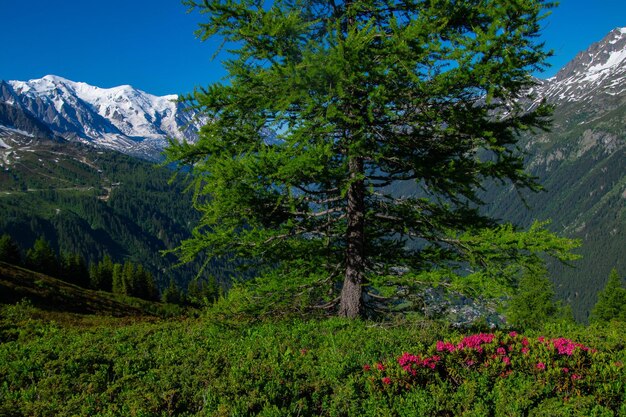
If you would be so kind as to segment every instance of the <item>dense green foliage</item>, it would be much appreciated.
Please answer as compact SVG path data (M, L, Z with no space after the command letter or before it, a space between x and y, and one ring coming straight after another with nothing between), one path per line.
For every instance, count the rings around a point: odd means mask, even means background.
M31 269L35 271L45 273L52 276L58 276L60 269L60 265L56 254L50 245L51 244L42 237L39 237L34 243L33 247L26 252L25 264Z
M617 320L626 322L626 287L623 283L615 267L610 274L606 285L603 290L598 293L598 300L591 313L591 322L608 322L612 320Z
M502 360L493 361L495 368L467 367L459 355L464 352L438 353L439 344L459 341L462 335L434 322L399 322L390 327L369 322L334 319L319 321L240 322L219 320L211 313L200 319L176 320L118 326L111 322L88 328L63 327L35 319L31 306L23 304L2 307L0 327L0 414L15 416L54 416L90 415L118 416L202 416L257 415L270 416L413 416L417 415L470 416L548 415L553 416L609 416L626 415L624 326L616 324L609 328L551 327L525 335L530 341L529 359L522 353L510 353L514 371L502 377L496 368L505 366ZM386 372L402 372L397 361L405 352L441 355L442 364L422 382L400 387L398 378L387 384L381 379L395 374L376 374L377 369L365 370L363 365L382 363ZM588 355L576 352L571 356L543 349L537 336L544 336L549 340L566 336L598 351ZM579 380L561 370L566 365L577 371L579 358L585 378ZM545 371L535 368L539 359L546 365ZM511 336L497 334L498 340L507 341ZM522 335L517 343L523 348Z
M204 40L217 35L232 46L225 63L230 83L214 84L189 98L209 119L196 143L170 143L169 159L193 167L196 207L203 215L191 239L184 240L178 252L185 262L205 253L212 257L233 257L284 281L300 280L284 286L316 288L307 294L315 304L338 304L338 314L353 317L385 306L366 305L365 286L396 269L408 271L404 278L428 272L451 281L462 281L469 273L472 284L491 287L518 279L528 252L564 253L572 244L538 232L519 235L477 212L481 202L476 193L489 178L536 190L539 186L523 167L523 155L516 146L520 133L546 128L550 109L543 103L529 109L518 100L535 84L529 72L541 68L548 55L536 38L547 3L541 0L507 1L407 1L359 0L335 2L309 0L262 3L249 0L188 2L207 18L198 31ZM413 184L413 193L398 195L390 186L404 181ZM527 237L540 234L536 243Z
M112 281L112 292L122 294L149 300L159 300L159 292L150 273L144 270L143 266L134 264L131 262L127 261L123 264L113 264L111 279Z

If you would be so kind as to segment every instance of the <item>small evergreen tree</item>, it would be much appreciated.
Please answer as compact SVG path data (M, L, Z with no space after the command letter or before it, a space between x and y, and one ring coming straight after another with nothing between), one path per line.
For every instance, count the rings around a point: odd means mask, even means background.
M215 301L219 295L219 287L214 276L209 276L206 280L197 278L189 282L187 289L187 296L189 303L198 306L209 304Z
M97 263L92 263L90 267L90 282L91 288L105 291L112 292L113 282L113 263L109 255L106 255L103 260Z
M591 313L590 318L590 322L608 322L612 320L626 321L626 289L622 284L617 269L613 268L609 275L607 283L603 290L598 293L598 300Z
M133 296L135 293L136 295L138 284L136 281L135 269L135 265L128 260L124 262L122 270L122 279L124 291L123 294Z
M128 260L121 264L113 264L112 287L114 293L122 294L147 300L153 300L155 301L159 299L159 292L152 274L145 270L141 264L135 264Z
M61 258L61 265L60 278L66 281L80 286L86 288L88 287L90 283L89 270L85 260L81 255L76 253L74 254L64 253Z
M0 261L1 261L16 265L20 265L22 263L22 259L21 252L19 247L9 234L3 234L0 238Z
M164 303L179 304L184 304L184 297L182 292L172 277L170 281L168 286L163 292L161 299Z
M530 270L525 273L520 280L516 293L512 298L508 306L507 319L508 323L521 330L532 329L539 329L548 321L553 319L558 315L559 307L555 299L554 285L548 278L545 269L540 270Z
M26 263L27 267L35 271L47 274L51 276L58 277L59 269L59 263L55 252L48 241L41 235L35 242L32 248L27 251L26 258Z
M138 263L135 267L132 279L133 286L130 295L147 300L159 300L159 294L154 278L150 272L144 269L142 265Z
M127 294L126 284L124 280L123 271L123 265L118 263L113 264L112 283L112 292L116 294L120 294L125 295Z

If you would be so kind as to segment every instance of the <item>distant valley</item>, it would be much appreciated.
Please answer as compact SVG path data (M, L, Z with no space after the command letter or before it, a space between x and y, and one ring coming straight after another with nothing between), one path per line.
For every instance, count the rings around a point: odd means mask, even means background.
M40 235L50 242L57 253L78 253L89 262L96 262L108 254L117 262L130 261L142 265L153 274L161 288L166 287L171 278L184 287L199 271L199 263L177 267L177 259L172 255L163 255L162 251L175 247L181 240L190 235L192 225L199 219L192 207L191 196L184 192L185 183L183 178L173 179L173 170L155 167L153 163L109 150L96 148L80 143L32 136L6 129L0 132L0 139L11 147L0 151L0 213L0 234L7 233L13 237L25 252ZM205 273L220 276L220 267L210 262Z

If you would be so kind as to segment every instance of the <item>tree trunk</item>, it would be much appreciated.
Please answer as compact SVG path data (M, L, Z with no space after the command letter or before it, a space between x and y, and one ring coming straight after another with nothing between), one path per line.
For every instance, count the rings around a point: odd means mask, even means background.
M339 316L351 318L356 318L364 314L364 305L362 295L362 285L364 281L365 263L364 249L365 245L365 187L363 179L355 179L362 176L364 169L363 159L359 157L352 157L349 162L350 175L352 182L347 193L347 217L346 246L346 265L344 281L340 299Z

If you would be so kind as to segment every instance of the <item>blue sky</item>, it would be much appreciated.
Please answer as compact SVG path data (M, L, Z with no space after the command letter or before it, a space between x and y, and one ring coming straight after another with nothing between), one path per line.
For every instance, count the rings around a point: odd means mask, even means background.
M187 13L186 7L177 0L108 0L104 1L82 0L0 0L0 14L2 21L0 28L0 80L27 80L51 74L103 87L129 84L156 95L191 92L195 86L205 86L220 79L225 74L218 59L211 59L217 45L211 42L200 42L193 33L203 18L198 12ZM544 23L543 37L548 47L554 50L555 56L551 61L553 67L541 76L549 77L581 51L602 38L612 29L626 26L626 0L562 0L560 5Z

